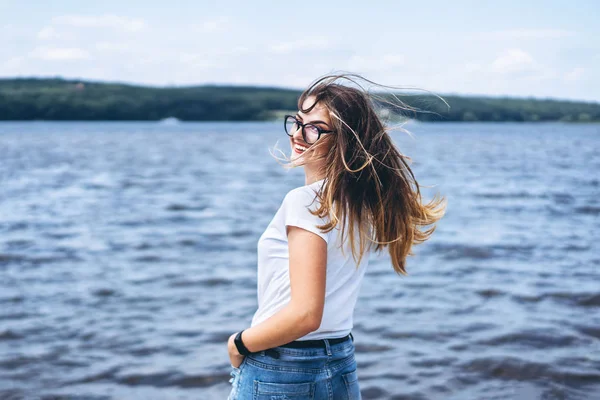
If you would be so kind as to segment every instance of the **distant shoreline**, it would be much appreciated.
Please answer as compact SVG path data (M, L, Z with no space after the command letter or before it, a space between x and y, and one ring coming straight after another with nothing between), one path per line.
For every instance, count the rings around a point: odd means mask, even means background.
M0 79L0 121L137 122L156 122L167 120L171 123L186 122L223 122L268 121L281 119L282 115L295 112L300 91L291 89L241 86L218 86L212 85L181 87L155 87L61 79L23 78ZM547 99L442 95L450 108L432 94L396 94L408 106L417 108L420 112L391 110L390 117L395 120L413 119L422 122L564 122L579 123L600 122L600 103Z

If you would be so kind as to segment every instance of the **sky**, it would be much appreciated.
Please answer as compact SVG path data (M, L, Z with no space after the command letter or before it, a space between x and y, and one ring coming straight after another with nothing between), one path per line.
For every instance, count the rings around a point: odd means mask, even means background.
M34 76L131 83L158 86L176 86L206 84L256 85L302 89L323 74L340 71L358 73L377 83L399 87L415 87L441 94L508 96L600 101L600 0L581 0L572 2L547 0L460 1L311 1L293 2L259 1L160 1L144 0L86 2L79 0L27 1L0 0L0 77Z

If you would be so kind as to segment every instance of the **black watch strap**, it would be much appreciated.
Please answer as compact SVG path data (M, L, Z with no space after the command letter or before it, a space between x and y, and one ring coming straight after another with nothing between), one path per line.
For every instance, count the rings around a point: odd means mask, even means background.
M242 336L243 330L238 333L234 339L234 343L237 349L240 354L246 356L250 354L251 352L247 349L242 340Z

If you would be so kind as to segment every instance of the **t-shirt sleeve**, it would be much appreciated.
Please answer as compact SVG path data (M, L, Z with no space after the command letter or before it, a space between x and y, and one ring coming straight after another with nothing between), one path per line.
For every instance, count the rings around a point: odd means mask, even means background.
M284 207L284 223L285 227L290 226L296 226L316 234L322 238L328 243L330 232L324 233L316 226L328 223L328 218L321 218L316 215L311 214L309 210L315 211L319 206L319 200L315 198L316 194L312 191L307 190L303 187L292 190L286 196L283 203Z

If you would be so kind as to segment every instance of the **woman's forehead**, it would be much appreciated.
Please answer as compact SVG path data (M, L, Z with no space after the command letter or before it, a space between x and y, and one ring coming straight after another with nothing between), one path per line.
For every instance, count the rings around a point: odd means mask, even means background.
M299 109L298 114L302 117L308 117L308 118L321 120L329 123L329 113L326 107L321 104L322 103L318 103L307 113L305 113L300 110ZM303 101L302 108L305 109L310 108L313 104L315 100L314 96L309 96Z

